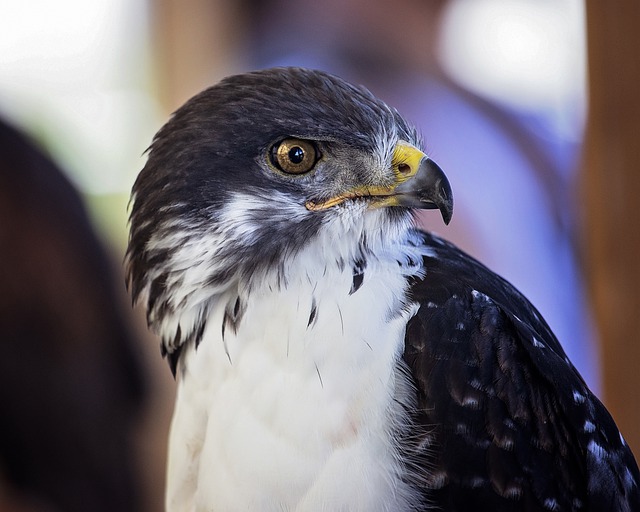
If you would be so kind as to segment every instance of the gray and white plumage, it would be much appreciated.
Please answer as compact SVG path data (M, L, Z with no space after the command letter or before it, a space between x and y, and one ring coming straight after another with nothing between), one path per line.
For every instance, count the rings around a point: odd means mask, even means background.
M280 68L230 77L188 101L156 135L146 164L134 186L127 264L128 281L134 300L145 305L149 326L162 338L162 347L179 382L170 441L167 498L167 510L367 510L638 510L640 500L638 466L608 413L586 386L540 315L514 288L457 248L414 227L412 208L439 208L446 222L452 214L451 190L441 170L422 153L418 132L395 111L364 90L325 73L293 68Z

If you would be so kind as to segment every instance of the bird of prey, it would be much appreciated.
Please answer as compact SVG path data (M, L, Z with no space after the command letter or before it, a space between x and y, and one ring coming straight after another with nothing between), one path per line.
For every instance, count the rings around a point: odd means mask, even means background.
M635 459L605 407L589 390L540 314L513 286L446 241L415 226L414 209L439 209L446 224L453 213L452 191L443 171L424 153L420 135L399 113L363 89L323 72L294 68L276 68L229 77L186 102L155 135L146 163L133 188L127 263L128 284L134 300L144 306L150 328L161 337L162 350L178 380L177 396L169 443L167 511L625 511L640 510L639 472Z

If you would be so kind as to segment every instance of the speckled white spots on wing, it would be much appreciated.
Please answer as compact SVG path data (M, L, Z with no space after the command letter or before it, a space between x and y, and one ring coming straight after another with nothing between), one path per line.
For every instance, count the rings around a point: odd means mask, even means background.
M574 390L573 393L573 399L576 404L580 404L584 403L586 399L585 395L578 390Z
M543 349L546 348L546 345L534 337L532 341L534 347Z
M606 459L607 453L605 449L594 440L591 440L587 447L588 452L598 461L600 462Z
M507 451L511 451L515 445L515 444L514 440L510 437L503 437L497 444L499 447Z
M464 407L467 407L475 410L480 408L479 407L479 403L478 398L467 395L463 398L461 405Z
M521 497L523 493L523 490L521 486L515 484L511 484L505 489L503 493L502 493L505 498L512 499L517 499Z
M472 297L476 300L481 300L487 302L492 302L491 298L482 292L481 292L477 290L472 290L471 295L472 293Z
M483 386L481 382L478 378L473 378L470 382L469 380L469 385L473 388L477 390L482 390L483 388Z

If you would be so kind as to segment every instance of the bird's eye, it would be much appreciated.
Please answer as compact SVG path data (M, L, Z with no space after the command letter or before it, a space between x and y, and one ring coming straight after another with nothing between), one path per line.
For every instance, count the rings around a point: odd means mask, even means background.
M271 151L271 162L279 170L288 174L301 174L309 172L312 169L319 158L319 154L315 144L309 141L295 138L288 138L274 145Z

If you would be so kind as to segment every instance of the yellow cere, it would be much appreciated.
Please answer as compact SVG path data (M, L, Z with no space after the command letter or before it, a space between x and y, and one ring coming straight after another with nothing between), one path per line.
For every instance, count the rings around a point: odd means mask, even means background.
M416 174L419 168L421 162L426 156L425 154L414 146L404 141L399 141L394 148L392 159L392 166L397 181L396 185L400 184Z

